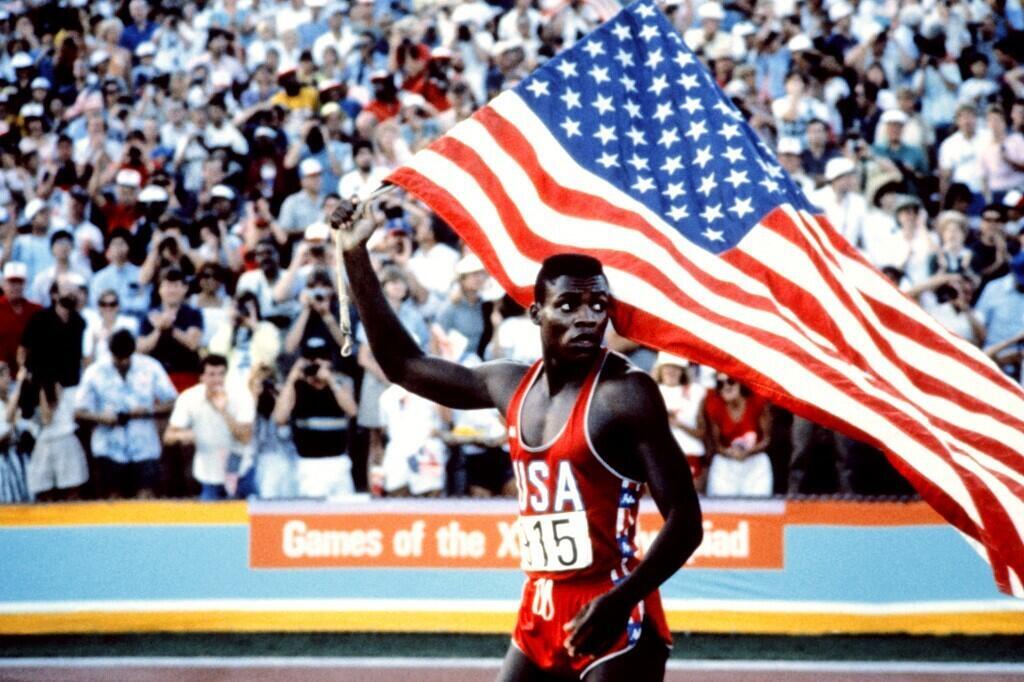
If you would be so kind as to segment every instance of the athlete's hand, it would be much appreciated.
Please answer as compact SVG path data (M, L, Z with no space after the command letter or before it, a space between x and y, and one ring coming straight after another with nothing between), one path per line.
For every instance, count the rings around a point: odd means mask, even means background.
M330 226L340 232L343 249L347 251L364 246L377 227L382 223L381 217L372 205L372 201L364 201L355 206L349 200L342 200L330 217Z
M569 635L565 642L565 646L570 656L589 655L597 655L607 650L625 630L630 613L633 609L633 604L624 603L617 592L613 591L591 600L564 628Z

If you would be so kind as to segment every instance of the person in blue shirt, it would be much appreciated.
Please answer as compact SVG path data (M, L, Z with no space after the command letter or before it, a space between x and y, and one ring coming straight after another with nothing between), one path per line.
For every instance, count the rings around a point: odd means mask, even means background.
M121 36L120 45L133 53L140 44L151 41L158 27L156 23L149 20L150 7L147 0L132 0L129 4L129 13L133 22L125 26Z
M89 297L91 306L96 306L102 293L109 290L116 292L123 312L142 320L149 311L150 286L139 284L139 267L129 262L131 235L126 230L120 229L112 232L108 238L106 254L109 264L94 274L91 279Z

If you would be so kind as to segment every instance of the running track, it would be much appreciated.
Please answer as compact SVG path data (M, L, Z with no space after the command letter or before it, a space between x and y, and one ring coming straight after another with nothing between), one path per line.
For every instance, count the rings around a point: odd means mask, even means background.
M113 681L152 682L262 682L319 681L387 682L492 682L500 663L497 659L367 658L123 658L27 659L0 659L0 680L7 682L109 682ZM1024 682L1024 664L875 662L727 661L672 660L666 681L697 680L711 682L737 681L741 682L814 681L829 682L866 681L949 682L962 679L971 682Z

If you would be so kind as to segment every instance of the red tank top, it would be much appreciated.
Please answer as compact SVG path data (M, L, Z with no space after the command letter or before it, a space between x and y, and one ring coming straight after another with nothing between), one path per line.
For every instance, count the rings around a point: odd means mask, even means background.
M522 567L531 578L543 577L558 580L598 577L620 581L639 563L635 541L637 510L643 484L618 474L596 453L587 430L589 407L602 369L609 355L606 350L586 379L563 428L551 442L533 448L523 442L520 426L522 403L542 372L542 361L535 363L520 382L509 404L507 415L510 450L518 493Z

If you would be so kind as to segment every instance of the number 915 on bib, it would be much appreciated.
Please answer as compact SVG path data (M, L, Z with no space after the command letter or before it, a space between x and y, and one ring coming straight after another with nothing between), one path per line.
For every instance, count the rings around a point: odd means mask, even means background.
M582 511L522 516L518 519L522 570L530 572L552 572L576 570L586 568L592 563L593 557L586 512Z

